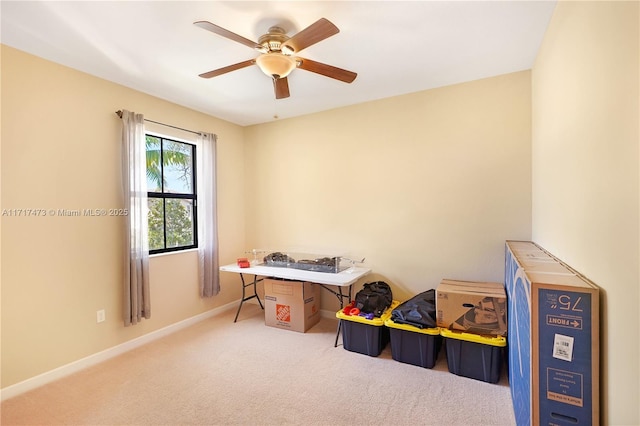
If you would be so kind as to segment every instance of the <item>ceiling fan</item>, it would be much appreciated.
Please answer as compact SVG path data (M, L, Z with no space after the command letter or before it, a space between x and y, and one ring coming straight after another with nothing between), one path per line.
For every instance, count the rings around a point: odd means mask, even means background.
M296 56L300 51L338 33L339 29L332 23L324 18L322 18L291 37L287 36L285 31L277 26L272 26L267 33L261 36L257 43L207 21L196 21L194 25L252 48L261 53L257 58L251 59L198 75L203 78L211 78L256 64L267 76L272 77L276 99L286 98L290 96L287 76L296 68L312 72L348 83L352 82L357 77L356 73L326 64Z

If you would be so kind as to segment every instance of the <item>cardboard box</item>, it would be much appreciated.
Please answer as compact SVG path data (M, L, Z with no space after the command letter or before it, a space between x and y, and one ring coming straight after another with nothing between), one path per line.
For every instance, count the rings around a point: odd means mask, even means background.
M503 283L460 281L444 279L438 286L436 290L436 321L438 327L475 333L502 336L507 334L507 302L505 289Z
M599 424L599 288L576 271L532 242L507 241L505 248L505 278L510 311L508 358L510 386L517 424Z
M265 325L300 332L305 332L320 321L320 285L308 282L274 279L264 279L265 303Z

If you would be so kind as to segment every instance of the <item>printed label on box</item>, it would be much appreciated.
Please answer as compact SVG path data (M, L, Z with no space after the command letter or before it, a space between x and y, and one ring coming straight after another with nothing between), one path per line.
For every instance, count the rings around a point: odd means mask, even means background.
M278 321L289 322L291 321L291 307L288 305L276 304L276 317Z
M574 338L572 337L559 334L556 334L554 340L553 357L559 359L571 362L573 353L573 348Z
M577 373L551 368L547 368L547 399L580 407L582 407L584 402L583 375Z
M547 325L554 326L564 327L572 329L582 330L582 317L576 317L565 315L547 315L547 322L546 320Z

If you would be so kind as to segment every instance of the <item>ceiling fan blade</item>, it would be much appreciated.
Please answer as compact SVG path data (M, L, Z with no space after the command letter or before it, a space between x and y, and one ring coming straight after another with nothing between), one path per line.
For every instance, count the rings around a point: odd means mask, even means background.
M296 58L299 62L298 68L300 68L312 72L348 83L353 82L357 76L357 73L346 70L326 64L298 57Z
M233 71L247 67L251 65L255 64L255 59L245 61L235 64L231 65L218 69L198 75L203 78L210 78L214 77Z
M283 44L283 47L290 49L294 54L310 46L338 33L339 29L332 23L324 18L322 18L317 21L293 36Z
M258 50L263 50L263 46L255 42L207 21L196 21L194 25L214 33L221 36L245 45L251 48Z
M273 79L274 88L276 99L281 99L286 98L290 96L287 76L282 78Z

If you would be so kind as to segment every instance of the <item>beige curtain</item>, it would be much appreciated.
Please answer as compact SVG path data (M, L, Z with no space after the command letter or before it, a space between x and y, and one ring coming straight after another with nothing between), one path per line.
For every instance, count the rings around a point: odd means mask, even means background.
M220 292L219 274L218 243L216 199L217 195L216 186L216 149L217 139L216 135L209 133L199 133L198 138L198 163L197 167L198 203L198 244L199 266L199 284L201 297L212 297Z
M123 124L122 137L122 178L124 201L124 205L128 210L127 220L125 224L124 237L124 322L125 326L137 324L144 318L150 318L150 303L148 241L148 216L146 170L146 147L143 115L127 111L122 111L121 116Z

